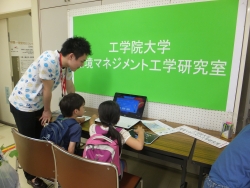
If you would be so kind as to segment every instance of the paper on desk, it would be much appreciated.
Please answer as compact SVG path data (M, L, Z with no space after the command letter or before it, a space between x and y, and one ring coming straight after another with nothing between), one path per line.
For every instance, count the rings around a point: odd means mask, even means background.
M99 118L96 118L95 121L97 122L101 122Z
M77 118L85 118L85 122L89 120L91 117L89 116L84 116L84 115L80 117Z
M181 132L195 138L207 143L216 147L221 148L229 144L229 142L223 140L215 137L213 136L200 131L196 130L185 125L175 128L177 130L180 132Z
M141 120L142 123L151 130L155 133L160 136L163 135L170 134L178 131L175 130L175 129L170 126L163 123L158 120L151 121L145 120Z

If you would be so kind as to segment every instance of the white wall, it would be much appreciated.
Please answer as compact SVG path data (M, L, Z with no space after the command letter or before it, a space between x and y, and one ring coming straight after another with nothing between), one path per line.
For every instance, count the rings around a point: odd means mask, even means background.
M33 45L34 57L35 58L37 58L40 54L40 39L39 28L40 30L39 25L39 19L38 4L37 0L31 0L31 12L32 28Z
M7 101L8 96L12 90L11 72L10 59L10 52L8 42L8 38L7 19L1 19L0 22L0 50L0 68L1 66L0 73L0 120L6 122L14 124L14 119L11 113L10 114L8 99ZM8 92L5 91L7 90Z
M13 41L28 42L32 42L32 29L31 16L27 14L25 15L14 17L9 18L8 21L9 22L8 25L10 36L10 40Z
M31 9L31 1L33 0L0 0L0 14L3 14L15 12L27 10Z
M9 123L14 124L14 119L12 115L9 110L9 105L6 99L5 93L5 89L8 88L10 93L12 90L12 80L11 82L12 69L9 48L7 31L8 33L8 29L10 33L10 39L19 41L23 41L32 42L32 38L31 19L28 14L31 8L31 0L4 0L0 0L0 23L1 21L0 28L0 33L1 49L2 55L1 53L0 68L0 75L1 79L0 86L1 95L0 100L0 120ZM5 19L9 17L9 20ZM19 17L15 17L18 15ZM10 24L9 26L8 21Z

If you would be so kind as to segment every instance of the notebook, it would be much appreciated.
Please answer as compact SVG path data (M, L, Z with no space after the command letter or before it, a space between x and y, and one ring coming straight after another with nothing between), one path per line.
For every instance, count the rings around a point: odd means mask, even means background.
M146 144L150 144L154 142L159 136L160 135L152 134L154 133L144 132L144 143ZM138 137L137 132L136 134L132 128L131 130L129 130L130 135L135 138L137 138Z
M113 102L114 101L116 101L120 107L121 114L120 119L116 126L121 127L127 129L131 128L133 126L141 120L146 103L147 97L145 96L136 95L130 94L118 93L116 92L114 96Z

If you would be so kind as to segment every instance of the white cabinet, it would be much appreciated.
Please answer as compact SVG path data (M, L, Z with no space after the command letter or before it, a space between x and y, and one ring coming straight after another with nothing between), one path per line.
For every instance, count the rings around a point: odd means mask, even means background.
M54 8L57 7L66 6L68 5L70 9L73 7L79 8L83 8L84 7L88 4L92 4L92 3L96 4L101 5L102 0L90 1L92 0L39 0L39 7L40 11L42 9ZM94 6L96 5L91 5Z
M62 6L50 8L42 9L40 11L40 26L41 48L41 52L45 51L46 50L60 50L61 48L62 43L68 38L68 16L67 11L71 9L73 9L89 7L101 5L101 1L95 1L93 2L88 2L78 4L74 4L66 6Z
M102 0L101 2L101 0L91 2L87 2L90 0L84 0L86 1L81 0L70 0L70 3L68 5L68 10L83 8L95 6L97 6L101 5ZM77 3L75 2L80 2L81 1L81 3ZM75 1L74 2L74 3L71 2Z
M39 0L39 9L43 9L48 8L62 6L67 6L68 2L67 1L69 0Z
M110 4L119 3L131 1L133 0L102 0L102 5Z
M70 9L75 9L88 7L101 5L101 1L96 1L88 2L85 0L70 0L69 4L65 4L64 0L40 0L40 36L41 52L48 50L60 50L62 45L68 37L68 16L67 11ZM52 93L51 110L58 110L58 106L59 98L61 95L61 86L59 85ZM42 2L42 7L41 5Z
M60 6L62 7L57 7L45 9L40 10L40 26L41 48L41 52L48 50L61 50L61 47L68 37L67 22L67 6ZM52 93L51 108L52 112L54 110L58 110L59 99L61 95L61 85L59 85Z
M91 0L67 0L69 5L78 3L82 3L91 2ZM102 0L100 0L100 1L101 1ZM92 0L92 2L93 2L93 1Z
M62 43L68 38L67 21L67 6L61 6L63 7L58 7L40 10L40 19L41 21L40 26L41 46L41 50L42 52L46 50L60 50L61 48Z

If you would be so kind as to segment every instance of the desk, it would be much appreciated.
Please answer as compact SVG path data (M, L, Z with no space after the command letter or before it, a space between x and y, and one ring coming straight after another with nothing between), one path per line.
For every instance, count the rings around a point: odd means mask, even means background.
M194 145L194 138L179 132L171 134L162 136L161 136L151 144L149 145L144 145L144 147L142 151L136 151L125 145L123 149L131 150L135 152L138 152L142 154L164 160L181 165L182 169L180 187L186 187L186 181L185 183L187 163L191 152ZM88 121L83 125L82 130L82 137L87 138L89 138L89 121ZM92 108L86 108L85 106L86 112L84 115L90 116L95 113L97 113L97 110ZM165 123L174 128L183 125L181 124L171 122L163 121L163 123ZM149 129L145 127L146 131L149 131ZM144 126L140 121L139 125L140 124ZM197 129L199 129L196 127L192 127Z
M203 174L204 173L208 174L210 170L212 165L220 154L224 149L226 147L220 148L218 148L209 144L206 143L199 140L196 140L196 142L193 155L192 158L192 162L200 167L199 177L198 188L201 188L202 186ZM233 139L224 139L220 137L220 133L219 131L215 131L203 129L199 129L199 131L206 133L213 136L224 140L229 142Z

